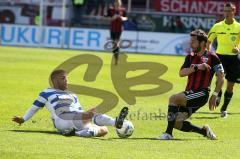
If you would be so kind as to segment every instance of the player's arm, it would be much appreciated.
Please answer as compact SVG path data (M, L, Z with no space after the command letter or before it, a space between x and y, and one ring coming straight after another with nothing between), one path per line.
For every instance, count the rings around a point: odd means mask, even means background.
M235 54L239 54L240 52L240 48L237 46L235 46L232 50L233 53Z
M122 21L127 21L128 20L126 11L124 9L123 15L121 17Z
M121 16L122 21L127 21L129 19L126 17Z
M214 25L210 30L208 34L208 39L206 44L206 48L209 52L211 49L212 43L217 36L216 31L216 26Z
M179 72L179 76L182 77L184 77L190 75L192 73L196 72L200 70L205 70L210 71L211 67L207 64L206 63L200 64L191 64L190 59L190 55L189 55L187 56L186 57L184 63L181 68Z
M234 42L233 41L234 47L232 50L233 53L236 54L240 54L240 45L239 47L240 44L238 40L238 43ZM240 33L237 38L239 39L240 37Z
M211 111L215 109L216 107L216 102L218 94L220 91L223 85L224 81L224 70L222 64L218 63L220 64L215 65L214 68L213 68L216 74L216 85L213 93L210 98L209 103L209 108Z
M23 123L30 119L39 109L43 108L47 100L42 96L42 94L39 95L39 96L34 102L31 108L27 111L23 117L21 116L15 116L12 118L12 122L13 121L21 125Z
M181 68L179 72L179 76L182 77L188 76L190 74L194 72L195 72L195 68L198 66L192 66L194 65L191 66L187 68Z
M40 108L41 107L37 107L33 105L25 114L23 117L19 116L15 116L12 118L12 122L13 121L21 125L23 123L31 118Z
M191 65L190 55L187 55L185 58L185 60L182 66L181 67L180 71L179 72L179 76L182 77L188 76L190 74L194 72L195 72L194 68L190 67Z
M109 8L106 13L105 13L103 17L105 20L113 21L118 18L119 18L120 15L113 14L113 8Z
M78 96L77 98L76 94L73 94L74 100L74 106L76 109L83 110L83 108L79 100L78 101Z
M205 70L210 71L211 69L211 68L208 64L204 63L200 64L191 64L189 68L182 68L179 73L180 77L182 77L190 75L191 73L196 72L200 70Z

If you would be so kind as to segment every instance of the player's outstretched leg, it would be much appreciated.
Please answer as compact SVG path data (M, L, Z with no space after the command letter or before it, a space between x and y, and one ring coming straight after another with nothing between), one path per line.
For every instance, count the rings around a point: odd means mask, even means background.
M183 121L182 124L179 125L182 125L180 129L180 127L176 128L180 130L180 131L187 132L193 132L198 133L209 139L214 140L216 140L216 136L211 129L210 126L206 125L205 124L202 128L192 124L191 122L187 121Z
M128 107L126 107L122 108L122 109L117 117L116 116L115 122L115 126L117 129L121 129L123 124L124 120L126 117L128 113Z
M108 132L108 130L106 126L99 126L92 124L88 124L84 129L76 131L75 134L76 136L83 137L100 137L105 136Z
M122 109L119 114L116 118L116 119L113 118L105 114L95 114L93 118L93 123L99 126L114 126L119 129L122 127L124 120L126 117L128 113L128 109L129 108L126 107L122 108Z

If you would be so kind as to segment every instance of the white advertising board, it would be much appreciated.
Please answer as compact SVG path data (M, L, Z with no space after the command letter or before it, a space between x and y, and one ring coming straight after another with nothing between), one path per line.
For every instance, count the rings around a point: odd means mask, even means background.
M72 49L97 50L104 50L104 45L109 38L109 31L107 30L92 29L82 28L72 28L50 27L43 27L24 25L8 25L2 24L0 27L1 36L0 37L0 44L2 45L21 46L44 47ZM132 41L132 45L130 48L121 50L127 52L135 52L157 54L185 55L189 51L189 47L188 43L189 39L189 34L160 33L154 32L146 32L124 31L121 39L126 39Z

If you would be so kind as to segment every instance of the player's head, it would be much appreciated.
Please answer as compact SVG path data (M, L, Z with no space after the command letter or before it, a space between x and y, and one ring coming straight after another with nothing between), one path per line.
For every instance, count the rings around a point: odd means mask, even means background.
M205 50L207 41L207 35L204 31L200 29L197 29L193 31L190 34L191 38L190 41L190 45L193 51L193 52L197 53L201 51L201 50Z
M224 9L224 14L225 18L233 18L236 12L236 6L233 4L229 2L225 4Z
M122 6L122 1L120 0L115 0L114 4L115 8L118 8Z
M58 70L54 70L51 74L50 76L51 80L52 83L54 88L62 90L66 90L68 87L67 75L66 71L60 69Z

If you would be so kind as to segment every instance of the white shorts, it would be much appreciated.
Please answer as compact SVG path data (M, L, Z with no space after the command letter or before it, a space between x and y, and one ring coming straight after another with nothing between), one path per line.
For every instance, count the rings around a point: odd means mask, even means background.
M55 127L59 132L70 131L74 129L79 130L83 129L84 127L83 121L81 120L74 120L74 119L78 113L79 116L80 112L79 114L80 110L79 112L74 111L72 112L67 112L54 117L53 116L53 120L52 118Z
M90 137L97 136L99 131L101 127L94 124L90 123L83 124L81 120L80 121L72 120L64 120L60 118L57 118L52 121L54 121L54 125L60 134L67 135L73 132L74 130L76 136L85 137ZM90 132L92 133L89 133Z

